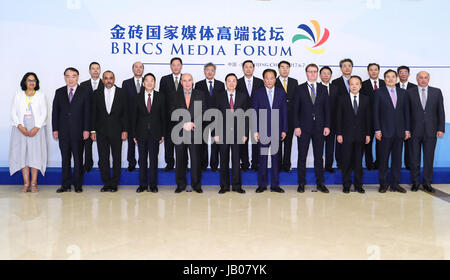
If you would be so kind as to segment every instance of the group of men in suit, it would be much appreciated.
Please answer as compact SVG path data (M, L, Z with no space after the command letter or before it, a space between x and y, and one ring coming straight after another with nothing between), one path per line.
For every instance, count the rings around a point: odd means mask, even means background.
M279 76L273 68L264 70L262 80L254 76L255 64L250 60L244 61L242 67L244 75L240 79L233 72L226 76L225 83L215 79L216 67L212 62L204 66L205 78L194 85L192 74L181 74L182 58L174 57L170 62L171 74L161 77L158 93L155 89L156 79L150 72L144 76L144 65L138 61L132 65L133 77L122 82L122 88L116 87L114 73L106 70L100 79L101 67L96 61L89 65L90 79L78 85L78 70L68 67L64 73L66 86L57 90L53 103L53 137L59 140L63 171L62 185L56 192L70 191L73 184L77 193L82 191L83 172L90 172L93 165L92 154L92 141L97 141L101 177L104 185L101 191L116 192L120 179L122 142L128 140L127 159L129 163L127 171L133 172L139 162L139 186L136 192L157 192L157 176L159 144L164 142L166 172L175 169L176 193L184 191L187 185L187 167L190 162L192 190L201 193L201 174L209 165L212 171L220 171L220 194L231 190L243 194L241 171L258 170L258 193L265 191L268 185L268 156L271 155L270 191L284 193L279 183L279 171L291 172L291 152L293 136L297 137L298 157L297 164L298 192L305 192L306 160L309 147L312 141L317 190L324 193L330 192L324 184L324 171L333 172L334 158L343 175L343 191L348 194L351 184L351 174L353 170L355 190L364 194L362 182L362 160L365 155L367 170L379 169L380 192L385 192L390 187L392 191L407 192L399 186L402 148L405 140L405 166L411 170L412 191L419 190L421 148L424 156L424 174L422 183L425 190L431 192L434 152L437 137L442 137L446 128L442 94L439 89L428 86L429 74L421 71L417 76L418 86L408 82L409 68L404 66L384 72L384 80L379 79L380 66L374 62L367 66L369 79L363 82L359 76L352 76L353 62L348 58L340 62L341 76L331 82L332 72L331 67L309 64L305 69L307 81L302 84L290 77L290 63L282 60L278 65ZM216 109L223 115L221 130L212 127L215 118L204 120L203 115L210 108ZM247 111L252 108L256 114L225 118L227 112ZM278 130L271 130L273 116L277 117ZM372 142L376 142L376 162L372 154ZM389 156L391 156L391 172L388 180ZM74 158L74 171L72 176L70 160ZM110 153L113 160L112 177L110 167ZM139 152L138 163L135 154L136 144ZM249 142L253 154L249 159ZM243 133L239 132L238 126L243 126ZM188 118L178 113L187 112ZM232 174L230 179L230 152ZM211 146L208 156L208 142ZM325 146L325 165L323 158ZM85 155L83 165L83 148Z

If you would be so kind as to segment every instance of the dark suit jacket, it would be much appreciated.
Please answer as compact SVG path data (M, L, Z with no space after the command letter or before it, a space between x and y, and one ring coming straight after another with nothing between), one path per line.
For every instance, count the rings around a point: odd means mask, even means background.
M298 82L296 79L288 77L287 86L287 93L285 92L287 99L288 129L292 131L294 128L294 121L293 102L295 93L295 89L298 84ZM280 81L280 77L276 78L276 82L275 86L285 91L282 82Z
M259 109L267 109L267 136L270 137L271 135L271 128L272 110L277 109L279 110L279 136L283 132L287 133L288 129L287 108L287 100L285 91L279 88L274 87L274 93L272 108L270 105L268 97L266 88L264 87L254 92L254 95L252 99L252 106L256 113L257 117L257 121L253 123L254 132L260 132L261 128L260 126L261 120L259 113ZM265 135L260 135L261 138Z
M170 127L173 123L170 121L171 117L171 113L172 101L174 100L175 84L173 77L173 74L168 74L168 75L161 77L160 83L159 86L159 93L164 96L165 105L166 111L166 116L167 120L166 125L170 128ZM180 78L178 86L178 90L182 91L181 80L181 75L180 73ZM165 132L170 134L170 129L168 129Z
M165 103L164 96L160 93L156 91L153 91L153 100L152 100L150 113L148 112L147 107L147 101L145 97L145 89L137 95L135 105L132 109L132 114L133 118L132 123L132 136L141 141L148 141L149 130L151 135L154 139L159 141L165 135L166 123L166 118Z
M91 80L92 79L89 79L85 81L80 84L80 86L84 87L86 89L91 93L95 92L94 91L92 87ZM104 85L102 79L99 79L99 83L97 87L98 90L100 87L104 87Z
M346 95L340 95L337 99L337 108L336 135L342 135L344 141L355 141L365 143L366 136L371 136L370 124L371 122L371 116L369 108L370 106L369 97L359 94L359 101L358 110L355 116L353 108L353 103L349 93Z
M75 92L71 103L69 103L67 88L67 85L56 90L53 102L52 117L52 131L58 131L58 135L59 139L76 140L83 140L83 131L91 131L91 110L89 93L85 88L78 86Z
M317 83L316 96L315 102L313 105L307 84L306 82L297 86L294 102L295 121L294 119L295 128L301 128L302 132L313 133L323 133L323 129L326 127L330 128L330 108L328 95L326 87L321 84ZM316 124L316 131L313 131L314 127L314 117Z
M338 92L338 88L330 82L329 86L328 101L330 109L330 128L332 133L335 133L337 121L336 117L337 115L337 109L338 105L337 105L339 93ZM320 84L324 85L321 83L320 83Z
M223 143L227 144L225 140L228 134L231 134L235 136L237 135L238 119L234 117L234 126L232 130L232 124L227 123L226 114L226 110L230 109L230 103L228 97L227 91L223 90L223 91L215 93L213 96L213 106L220 111L223 117L223 132L222 130ZM241 109L245 112L248 108L249 98L247 94L241 91L235 91L234 106L234 110ZM246 117L244 126L245 132L245 136L248 137L249 135L249 119ZM213 130L212 134L214 137L217 133Z
M206 111L206 98L203 92L192 88L191 94L190 105L188 110L190 115L190 122L194 122L196 120L202 120L203 113ZM172 115L172 112L177 109L187 109L183 88L177 91L172 93L173 100L169 103L171 104L170 115ZM201 101L201 108L196 110L195 108L196 106L195 101ZM183 122L184 124L188 120L183 120L180 116L180 120L174 122L175 125ZM181 130L180 133L181 136Z
M209 83L208 85L206 79L200 81L195 84L195 89L199 90L203 92L207 100L207 107L208 109L213 107L213 97L216 93L225 91L225 87L223 82L214 79L213 93L214 94L210 95L209 90Z
M374 95L375 91L373 87L370 79L367 80L363 81L361 91L360 89L360 93L369 97L370 106L369 108L371 111L371 116L372 114L374 99ZM379 81L378 88L385 87L386 85L384 81L385 80L379 79ZM372 120L370 124L371 126L371 131L373 131L373 127Z
M413 83L409 82L408 82L406 90L412 89L413 88L417 88L417 85ZM399 81L396 85L396 87L400 88L400 83Z
M415 86L407 91L410 103L411 123L411 133L415 136L419 136L436 137L437 131L445 132L445 114L443 102L443 96L440 89L429 86L425 110L423 110L420 97L419 88Z
M250 93L248 92L247 87L245 76L238 79L236 90L241 91L247 93L251 100L253 93L259 89L264 87L264 81L261 79L254 76L253 77L252 92ZM250 106L252 105L250 104L249 104Z
M126 93L120 88L116 86L114 98L111 108L110 114L108 114L106 108L104 88L98 88L94 93L92 97L92 130L99 134L107 136L113 139L121 139L121 132L128 132L129 118Z
M396 88L397 96L397 103L396 108L394 108L390 95L386 86L380 88L374 93L373 116L373 126L374 131L381 131L383 137L397 137L404 138L405 131L410 131L410 112L408 96L407 97L406 91L400 88Z
M345 82L342 76L338 78L337 78L332 81L332 84L336 86L337 88L338 95L344 95L349 93L345 84Z
M136 86L134 79L134 77L131 78L123 81L122 86L122 88L125 92L128 100L129 108L133 107L132 106L133 101L134 102L137 95L138 94ZM141 87L141 91L143 87L143 85L142 84Z

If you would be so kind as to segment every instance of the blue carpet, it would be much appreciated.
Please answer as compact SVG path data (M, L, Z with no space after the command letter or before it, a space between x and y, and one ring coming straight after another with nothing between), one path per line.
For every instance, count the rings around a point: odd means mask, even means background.
M41 185L59 185L61 182L61 168L48 168L45 177L39 173L38 183ZM23 184L22 175L20 171L12 176L9 175L9 169L3 166L0 170L0 184L7 185ZM434 168L434 184L450 184L450 168L446 167ZM103 185L98 168L94 168L91 172L84 174L84 185ZM202 173L202 185L219 185L220 173L208 170ZM138 185L138 169L130 173L122 169L121 185ZM297 185L297 173L295 168L289 173L284 172L280 174L280 185ZM158 176L159 185L175 185L175 175L174 171L170 172L163 172L160 170ZM338 171L333 174L325 172L325 184L332 185L338 185L342 184L342 174ZM242 173L242 177L243 185L257 185L257 173L250 171ZM364 170L364 175L363 180L364 184L378 184L378 171L370 171ZM314 169L308 168L306 176L307 185L315 185ZM407 169L402 169L401 174L401 184L411 184L409 177L410 173ZM188 173L188 184L190 184L190 178Z

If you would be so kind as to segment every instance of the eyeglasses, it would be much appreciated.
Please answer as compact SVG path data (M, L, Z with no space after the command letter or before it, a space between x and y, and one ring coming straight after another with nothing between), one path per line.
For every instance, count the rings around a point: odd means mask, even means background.
M38 82L36 80L32 80L28 79L25 81L32 83Z
M309 71L311 70L305 72L310 73L318 73L317 69L316 71Z

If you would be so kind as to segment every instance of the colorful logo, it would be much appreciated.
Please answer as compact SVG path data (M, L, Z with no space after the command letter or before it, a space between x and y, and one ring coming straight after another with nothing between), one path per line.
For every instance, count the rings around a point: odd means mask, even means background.
M325 48L317 48L327 41L329 37L329 31L326 27L324 30L323 36L321 38L321 32L319 23L315 20L311 20L316 32L316 37L310 27L305 24L302 24L297 27L308 34L308 35L301 34L297 34L293 36L292 40L292 44L298 40L302 40L303 39L312 41L315 44L311 47L304 47L307 49L312 53L317 54L322 54L325 50Z

